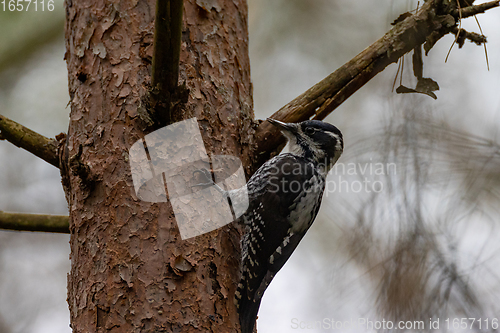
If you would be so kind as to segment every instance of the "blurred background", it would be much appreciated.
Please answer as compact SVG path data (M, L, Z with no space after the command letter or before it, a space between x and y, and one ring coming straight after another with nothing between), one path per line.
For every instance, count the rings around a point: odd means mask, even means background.
M260 332L321 332L333 330L326 325L346 321L358 324L337 331L367 332L366 326L358 325L361 318L374 322L385 320L424 321L427 331L429 318L440 319L440 330L447 330L446 318L450 318L450 331L484 331L487 319L489 332L493 319L500 317L500 233L500 143L498 127L500 118L500 8L477 17L488 40L489 72L484 49L467 42L461 50L454 46L446 63L445 59L454 39L453 35L443 38L424 59L424 76L438 81L437 101L423 94L399 95L392 91L398 66L391 65L338 108L327 120L344 132L345 152L329 176L328 185L320 215L295 253L271 284L263 300L257 326ZM249 0L250 18L250 49L256 118L265 118L359 53L391 28L390 23L402 13L416 8L417 0L354 1L350 0ZM67 130L69 109L63 33L64 12L62 1L56 0L53 12L0 12L0 113L50 138ZM66 275L69 271L69 236L0 231L0 333L70 333L66 294ZM67 214L67 207L57 169L6 142L0 142L0 210L35 213ZM402 77L404 86L415 87L410 56L406 56ZM476 318L476 324L464 330L453 328L453 318ZM463 28L479 33L477 22L472 17L461 24Z

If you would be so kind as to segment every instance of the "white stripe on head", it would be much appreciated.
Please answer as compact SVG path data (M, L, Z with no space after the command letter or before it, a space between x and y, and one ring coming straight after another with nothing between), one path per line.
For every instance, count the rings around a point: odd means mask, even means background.
M333 138L336 139L336 149L339 150L343 150L342 144L343 140L338 135L334 133L329 131L327 131L323 132L329 135Z

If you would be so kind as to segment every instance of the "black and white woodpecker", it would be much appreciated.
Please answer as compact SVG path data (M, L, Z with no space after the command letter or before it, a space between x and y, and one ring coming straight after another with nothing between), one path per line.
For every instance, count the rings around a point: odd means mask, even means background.
M236 302L239 314L242 333L252 333L263 294L275 275L282 267L291 255L313 222L319 210L325 186L326 175L339 158L343 150L343 138L341 132L334 126L323 121L310 120L299 123L285 123L268 118L270 123L279 128L288 140L288 151L281 153L268 161L257 170L247 183L249 206L242 218L247 230L242 240L242 256L241 279L236 292Z

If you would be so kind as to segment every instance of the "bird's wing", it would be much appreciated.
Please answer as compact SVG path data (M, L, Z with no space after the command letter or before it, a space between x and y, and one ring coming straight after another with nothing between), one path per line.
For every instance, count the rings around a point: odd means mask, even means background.
M308 162L297 158L293 155L283 154L277 156L268 164L263 165L248 182L249 198L249 207L244 217L247 222L247 231L242 242L243 246L242 278L237 290L236 296L242 329L242 333L250 333L253 328L263 293L274 277L291 255L306 232L294 233L290 231L290 207L294 206L304 193L301 189L297 188L297 184L303 184L309 180L314 169ZM315 207L311 207L310 221L305 221L306 225L310 226L316 215L320 204ZM318 195L323 194L320 188Z

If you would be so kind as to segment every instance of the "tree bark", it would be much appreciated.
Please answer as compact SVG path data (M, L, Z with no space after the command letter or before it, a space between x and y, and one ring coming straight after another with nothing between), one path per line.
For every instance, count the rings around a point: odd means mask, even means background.
M150 78L155 9L155 1L115 2L100 0L75 1L66 0L66 54L71 102L70 124L61 169L70 215L71 272L68 277L68 298L73 332L235 332L239 330L238 317L232 300L238 278L240 233L232 224L192 239L181 240L169 203L152 203L141 201L135 197L128 158L128 149L146 134L145 112L141 102L147 92ZM253 134L251 85L248 52L247 7L245 0L219 2L196 0L184 2L184 22L181 48L180 81L185 83L190 92L188 101L181 113L173 114L173 121L197 117L208 153L240 156L245 168L249 168Z

